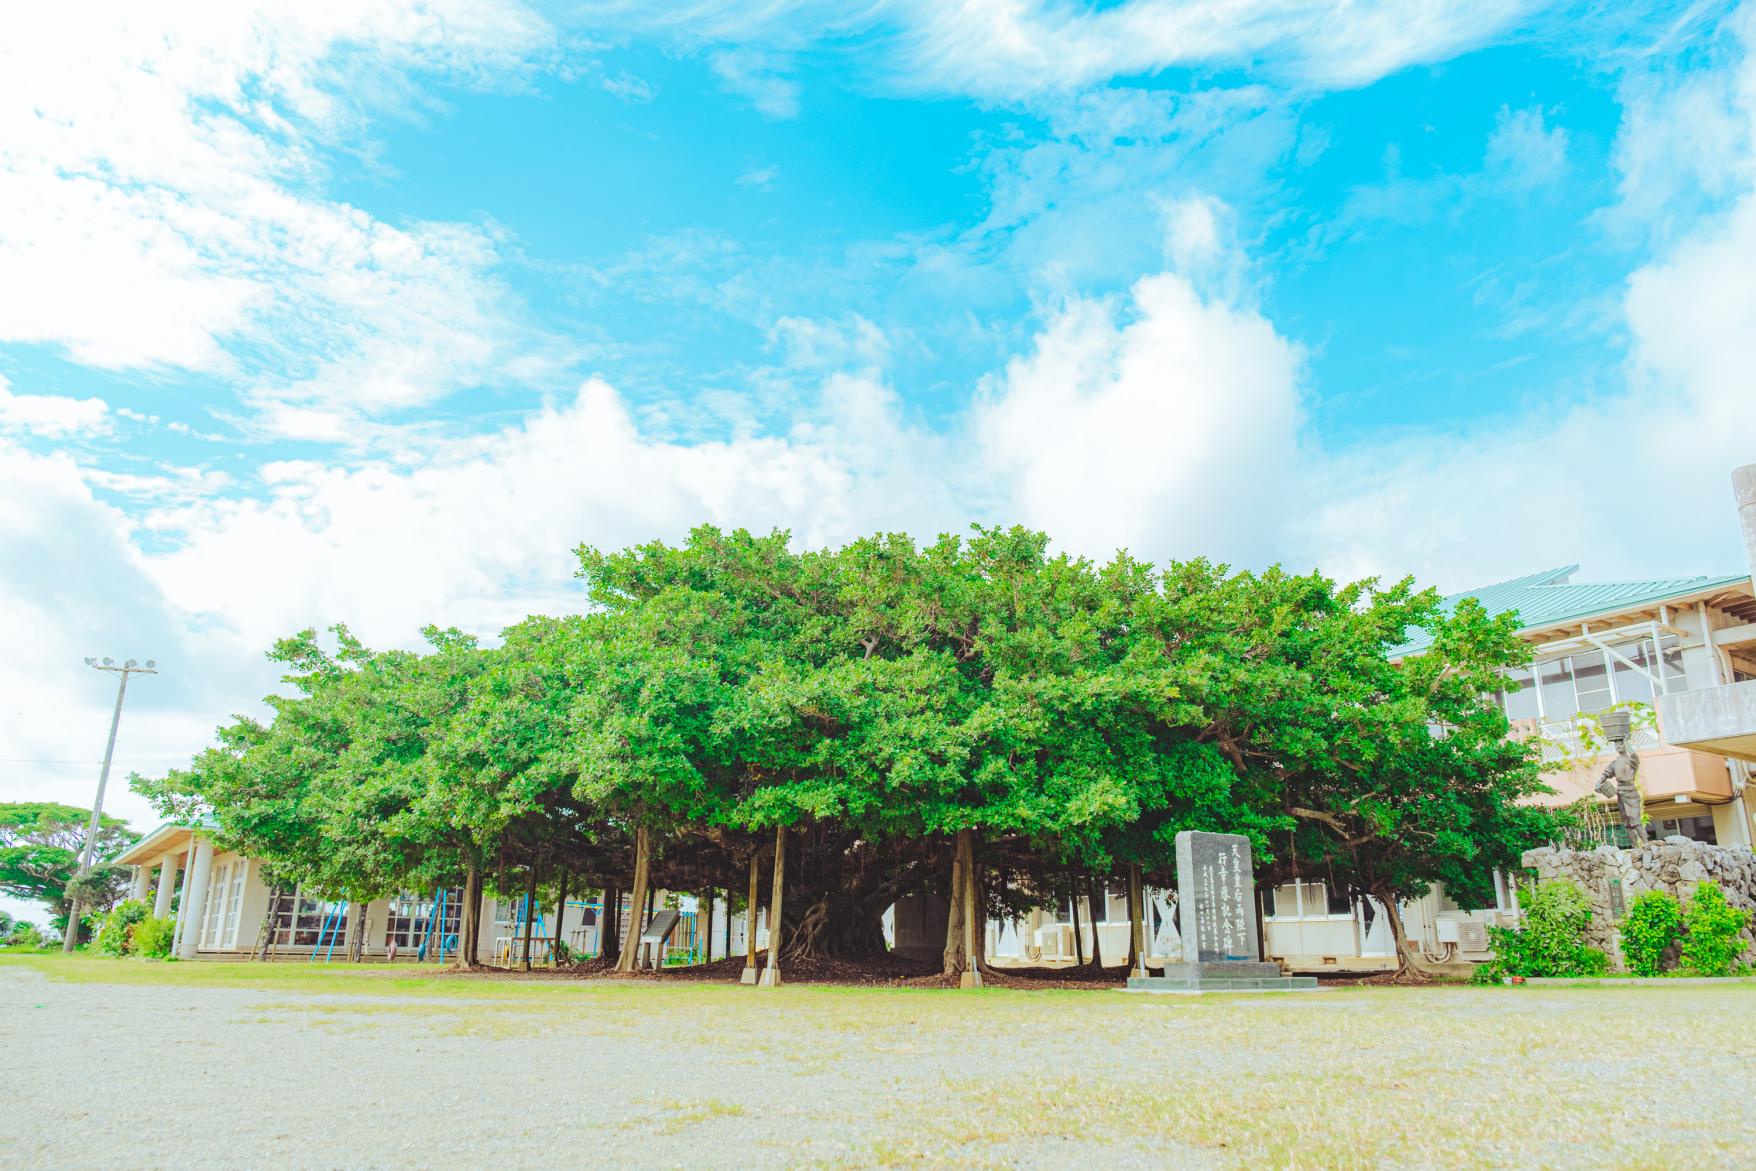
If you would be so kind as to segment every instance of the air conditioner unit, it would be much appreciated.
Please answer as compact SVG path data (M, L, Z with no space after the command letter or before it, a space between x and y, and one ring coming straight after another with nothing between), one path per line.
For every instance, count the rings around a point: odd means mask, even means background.
M1481 953L1489 950L1489 945L1486 924L1472 919L1457 921L1456 942L1459 951Z
M1064 959L1073 954L1070 926L1065 924L1053 924L1036 929L1034 935L1035 943L1042 959Z
M1472 918L1440 918L1435 923L1437 941L1442 944L1453 944L1458 951L1481 952L1488 950L1488 940L1485 923Z

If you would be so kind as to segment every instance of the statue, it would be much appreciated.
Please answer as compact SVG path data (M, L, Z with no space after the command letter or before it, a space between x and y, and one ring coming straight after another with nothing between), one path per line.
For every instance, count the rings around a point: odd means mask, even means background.
M1595 791L1616 801L1621 821L1629 837L1630 845L1645 844L1648 840L1648 834L1642 819L1643 801L1641 793L1636 784L1640 761L1638 754L1629 748L1625 730L1623 735L1612 739L1618 755L1605 767Z

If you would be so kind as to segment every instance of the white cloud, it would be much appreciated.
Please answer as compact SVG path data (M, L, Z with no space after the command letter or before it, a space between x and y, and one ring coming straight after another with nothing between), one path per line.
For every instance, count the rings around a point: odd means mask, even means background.
M158 771L187 759L225 713L249 704L273 679L260 669L260 647L246 658L228 646L223 653L208 653L200 637L165 602L145 569L136 527L125 514L95 498L82 471L67 455L37 456L0 439L0 673L0 800L43 800L90 806L115 694L115 678L84 667L84 656L157 659L164 674L131 683L105 809L140 824L153 822L145 802L127 791L125 778L131 770ZM41 923L44 909L10 902L13 911Z
M600 83L603 89L619 100L632 105L647 104L657 97L657 88L641 77L625 71L604 77Z
M885 332L863 315L851 314L839 319L781 317L770 330L770 343L781 348L786 366L792 370L813 371L844 368L875 369L887 365L892 345Z
M1200 555L1253 562L1269 556L1298 466L1300 353L1259 314L1226 302L1206 299L1182 276L1166 272L1137 282L1126 301L1074 299L1048 323L1029 355L1016 359L989 386L973 423L989 468L1008 489L1019 519L1049 531L1056 540L1101 557L1123 545L1152 560Z
M50 395L16 395L10 392L8 379L0 375L0 432L9 431L21 432L48 438L65 438L77 435L103 434L110 429L109 408L103 400L93 398L81 399Z
M1620 175L1620 202L1606 214L1610 224L1629 235L1666 243L1691 225L1703 210L1716 208L1756 186L1756 159L1749 147L1752 71L1743 66L1756 10L1745 8L1704 36L1699 34L1687 60L1691 68L1678 69L1664 56L1655 57L1649 69L1631 69L1621 82L1622 122L1613 150Z
M171 368L225 375L258 399L322 403L332 411L369 414L434 399L484 378L522 344L516 306L494 277L499 240L481 225L390 224L322 196L318 147L355 137L363 115L356 102L394 108L409 101L414 75L437 71L469 84L520 73L525 59L552 52L553 34L522 8L472 0L442 0L412 8L391 0L336 3L210 3L92 15L75 5L10 9L0 30L0 259L0 340L61 346L75 362L109 368Z
M898 87L1008 100L1089 86L1117 77L1193 65L1251 66L1317 85L1359 86L1412 64L1442 60L1479 44L1545 4L1538 0L1129 0L1100 8L1052 0L878 0L856 5L837 0L711 0L655 5L627 0L588 0L579 11L594 23L669 35L689 44L760 43L787 49L861 39L882 45L872 70Z
M765 191L770 189L779 174L778 166L771 164L765 166L753 167L740 174L735 181L737 185L753 187Z
M487 436L411 446L404 459L373 459L345 468L304 461L264 467L262 492L254 498L210 500L154 511L147 523L178 547L148 561L157 587L191 613L236 635L239 647L258 647L300 625L346 619L370 637L406 640L421 621L455 622L490 632L534 609L577 606L570 549L582 539L614 546L659 535L675 539L699 522L788 528L810 544L831 541L882 523L917 529L964 523L961 511L948 495L940 508L918 485L934 483L927 455L938 441L903 425L890 392L868 378L837 376L827 380L819 405L800 414L783 433L695 443L670 442L642 434L617 392L598 380L586 383L574 400Z
M756 109L767 117L784 120L796 119L800 112L802 88L797 81L785 76L780 62L770 54L748 49L736 49L715 53L711 59L711 68L727 91L746 100Z
M1503 105L1487 144L1486 167L1490 174L1496 174L1512 187L1525 190L1546 186L1564 180L1568 167L1568 134L1564 127L1547 127L1543 109L1535 107L1514 111Z
M913 75L937 86L991 97L1076 87L1180 65L1263 63L1318 85L1362 85L1411 64L1440 60L1484 41L1536 6L1524 0L1383 0L1343 3L1326 0L1131 0L1096 11L1049 0L979 0L953 5L923 0L906 6L911 29L908 65Z

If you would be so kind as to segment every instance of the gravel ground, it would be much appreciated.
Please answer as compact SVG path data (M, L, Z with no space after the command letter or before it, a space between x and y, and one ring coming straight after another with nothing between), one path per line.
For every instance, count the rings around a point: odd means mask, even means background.
M262 966L164 965L58 959L0 961L0 1167L382 1167L615 1162L625 1167L953 1165L967 1167L1756 1166L1756 987L1500 989L1357 988L1298 995L1190 999L1098 993L784 987L775 991L709 985L428 978Z

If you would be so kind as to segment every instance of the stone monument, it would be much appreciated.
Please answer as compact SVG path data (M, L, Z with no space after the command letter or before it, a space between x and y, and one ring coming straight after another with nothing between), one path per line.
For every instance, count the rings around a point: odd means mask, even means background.
M1174 838L1178 877L1178 925L1182 946L1182 961L1167 960L1161 975L1130 977L1129 990L1159 992L1286 991L1317 989L1316 977L1284 976L1278 963L1262 961L1258 941L1258 925L1250 840L1244 835L1182 831Z

